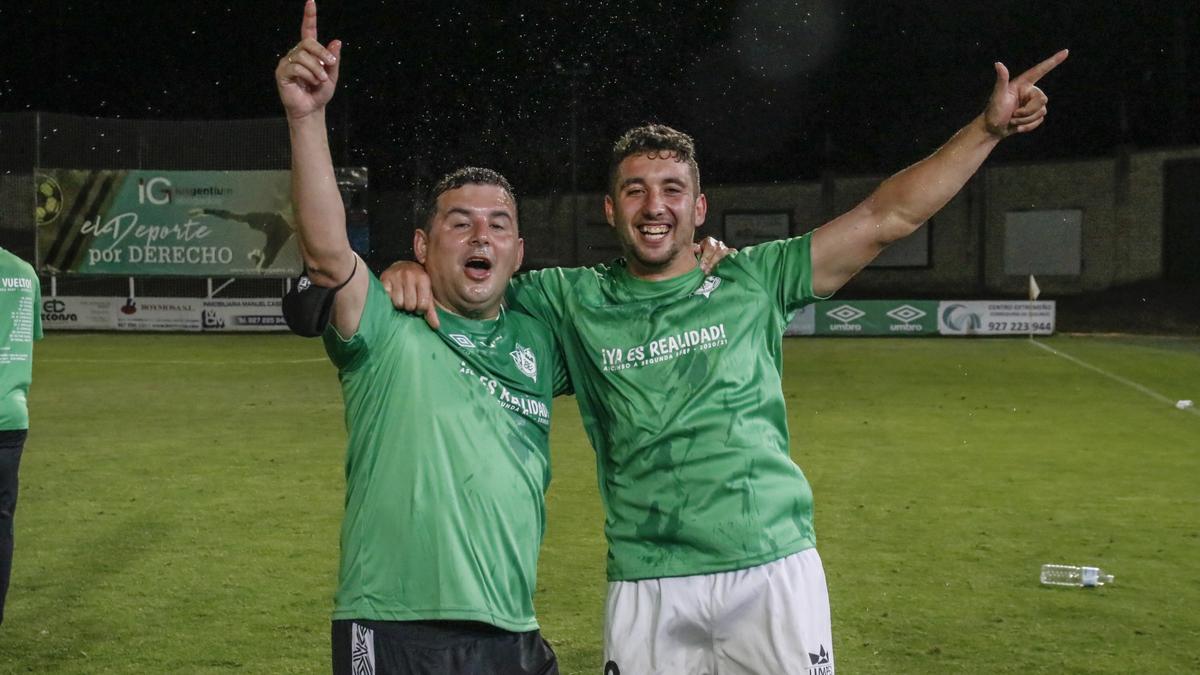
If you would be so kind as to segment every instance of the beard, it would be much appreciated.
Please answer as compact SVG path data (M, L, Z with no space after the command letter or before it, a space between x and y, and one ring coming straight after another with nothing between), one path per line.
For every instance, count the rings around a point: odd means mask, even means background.
M626 257L634 259L641 267L651 270L659 270L664 269L677 259L682 249L678 242L673 242L664 254L659 254L655 257L648 257L642 254L641 250L635 245L631 243L627 248Z
M622 253L627 261L636 263L638 267L648 271L660 271L670 266L681 254L685 248L684 244L675 238L678 234L677 229L679 225L675 224L667 235L671 239L665 251L661 248L649 251L639 244L639 232L635 226L622 225L619 230L619 242L622 248Z

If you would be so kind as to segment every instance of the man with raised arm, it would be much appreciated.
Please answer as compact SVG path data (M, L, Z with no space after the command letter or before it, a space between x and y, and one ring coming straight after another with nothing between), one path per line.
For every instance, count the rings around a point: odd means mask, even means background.
M835 669L826 585L812 526L812 493L803 473L790 458L782 382L782 334L792 312L839 289L888 245L912 233L951 199L1004 137L1034 130L1045 119L1047 98L1035 83L1067 57L1065 49L1011 81L1004 65L995 63L996 83L985 110L932 155L888 179L861 204L807 235L746 248L724 260L712 275L704 275L687 251L708 210L690 137L666 126L652 125L630 130L614 145L605 210L625 256L611 264L582 269L549 269L517 277L509 289L509 302L552 325L564 351L587 432L596 452L609 548L604 657L606 675L690 673L801 673L832 675ZM413 298L425 282L418 266L402 264L386 274L397 306L421 310Z
M487 169L463 168L443 178L430 194L422 227L413 235L416 254L430 272L433 311L442 328L431 332L421 318L394 311L382 286L350 248L327 140L324 109L334 93L340 70L341 42L318 42L316 4L311 0L305 5L300 42L279 61L275 76L290 129L294 204L308 276L316 286L337 289L323 343L342 383L347 434L345 513L341 531L341 554L332 626L332 654L334 674L558 673L554 654L539 633L532 604L538 552L544 529L544 492L549 482L548 427L552 395L565 388L565 373L547 329L531 317L501 308L505 288L523 258L513 191L503 176Z

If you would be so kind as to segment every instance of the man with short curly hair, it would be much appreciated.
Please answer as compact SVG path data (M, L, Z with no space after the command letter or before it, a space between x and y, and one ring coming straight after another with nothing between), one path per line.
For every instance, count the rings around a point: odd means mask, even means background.
M995 63L996 81L986 109L932 155L889 178L858 206L803 236L752 246L730 255L706 275L688 252L708 209L690 136L659 124L630 129L614 146L604 212L622 246L623 258L595 267L546 269L515 277L508 302L551 325L564 352L587 434L596 452L609 552L604 644L605 675L704 673L833 675L835 667L828 595L812 522L812 491L801 469L791 459L782 377L782 335L791 315L803 306L833 294L892 243L914 232L960 190L1003 137L1036 129L1044 120L1047 98L1034 83L1067 57L1065 49L1011 81L1003 64ZM393 288L401 275L420 274L412 266L393 272Z

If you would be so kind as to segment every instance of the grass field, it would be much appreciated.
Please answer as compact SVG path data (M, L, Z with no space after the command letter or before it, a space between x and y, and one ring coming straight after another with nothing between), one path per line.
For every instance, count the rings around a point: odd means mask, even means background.
M839 673L1199 673L1200 664L1200 414L1175 409L1145 392L1018 339L798 339L787 341L785 373L794 455L814 485L818 536L832 595L836 659ZM338 386L317 342L288 337L56 334L38 345L32 401L32 429L22 464L15 572L0 643L0 672L75 673L328 672L328 627L342 496L343 423ZM559 400L553 423L554 481L548 498L550 523L541 561L538 606L544 633L555 646L565 673L599 673L604 549L593 462L573 401ZM1172 400L1200 398L1200 339L1060 337L1041 342ZM1097 590L1045 589L1036 580L1044 562L1099 564L1116 575L1115 585Z

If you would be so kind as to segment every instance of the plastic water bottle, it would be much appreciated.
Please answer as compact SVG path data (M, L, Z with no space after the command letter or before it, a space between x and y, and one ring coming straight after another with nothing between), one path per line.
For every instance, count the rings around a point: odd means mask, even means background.
M1094 587L1113 583L1114 576L1097 567L1051 564L1046 564L1041 567L1040 582L1045 585L1075 587Z

